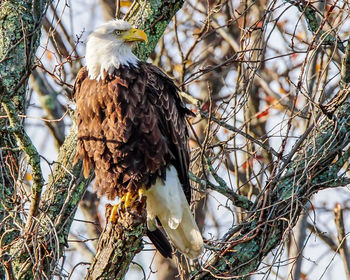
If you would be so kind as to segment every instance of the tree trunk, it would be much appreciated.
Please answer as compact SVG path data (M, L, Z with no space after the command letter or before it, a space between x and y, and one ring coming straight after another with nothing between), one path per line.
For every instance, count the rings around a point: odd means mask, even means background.
M20 217L18 202L20 198L15 190L17 181L21 179L20 164L19 160L23 152L27 157L32 170L33 176L31 211L27 221L28 226L32 217L37 214L38 201L43 183L40 167L40 162L38 154L24 130L23 121L17 117L25 112L25 95L28 78L32 67L36 50L39 44L41 24L41 19L46 11L49 1L29 0L2 1L0 8L0 100L1 104L0 115L7 114L8 118L0 118L0 171L2 180L0 182L0 218L2 222L0 226L0 234L2 242L2 248L13 244L25 230L26 224ZM5 268L8 279L19 279L17 265L18 255L7 252L1 254L0 274L4 275ZM33 279L29 276L22 279Z

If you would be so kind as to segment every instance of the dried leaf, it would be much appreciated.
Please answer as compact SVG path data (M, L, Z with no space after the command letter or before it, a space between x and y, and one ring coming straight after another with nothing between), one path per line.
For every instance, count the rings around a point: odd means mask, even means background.
M33 178L32 177L31 173L26 173L25 175L25 179L28 181L32 181Z
M121 0L120 3L120 7L130 7L133 1L129 1L125 0L126 1Z
M49 61L51 61L55 58L54 57L51 51L46 51L46 56Z
M257 119L260 119L264 117L269 115L269 109L267 109L257 115Z

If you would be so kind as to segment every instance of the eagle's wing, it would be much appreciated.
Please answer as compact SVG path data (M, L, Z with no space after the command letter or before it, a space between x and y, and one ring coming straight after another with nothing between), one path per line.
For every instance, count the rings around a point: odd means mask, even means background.
M191 189L188 175L190 158L189 157L188 133L185 116L194 114L189 110L187 109L178 94L179 90L172 80L158 68L151 64L146 63L142 66L147 69L143 70L147 75L147 81L146 92L150 97L152 103L156 105L158 116L158 124L163 135L167 140L168 146L172 155L171 163L176 169L186 197L189 204L191 197Z
M152 224L152 219L155 215L160 221L167 234L175 245L178 250L184 253L191 258L196 258L201 253L203 245L203 240L199 230L189 207L191 196L191 189L188 176L189 166L189 157L188 134L185 116L191 113L184 105L178 93L179 89L175 85L169 77L156 67L150 64L143 64L144 71L147 75L146 93L149 97L156 108L158 115L158 126L165 140L166 139L168 148L171 154L166 180L163 184L157 182L150 190L147 197L147 202L148 222L152 226L148 229L153 231L155 228Z

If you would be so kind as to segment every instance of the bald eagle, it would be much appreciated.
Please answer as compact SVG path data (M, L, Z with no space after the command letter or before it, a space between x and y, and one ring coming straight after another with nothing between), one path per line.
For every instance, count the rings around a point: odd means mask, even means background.
M144 31L133 28L129 23L121 20L113 20L97 28L88 38L86 49L86 66L81 69L75 81L74 92L77 106L76 115L78 130L78 147L76 159L83 158L84 176L88 176L90 167L94 167L96 178L94 186L100 194L112 200L117 196L130 205L129 198L139 193L146 196L147 226L147 234L164 257L171 257L172 253L171 246L157 226L162 226L170 239L178 250L192 259L198 257L202 250L203 240L189 208L191 189L188 176L189 160L188 133L185 120L186 115L191 113L184 105L178 94L179 89L169 77L152 64L140 61L131 51L133 41L148 41Z

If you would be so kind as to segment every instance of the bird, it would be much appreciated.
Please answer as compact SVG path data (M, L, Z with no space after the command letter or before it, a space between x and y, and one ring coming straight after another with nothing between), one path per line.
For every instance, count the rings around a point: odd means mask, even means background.
M89 35L86 45L86 65L79 70L75 81L73 91L76 103L76 119L78 131L78 141L75 162L83 158L83 173L86 178L89 174L90 167L94 169L95 175L94 187L100 195L105 195L110 201L120 196L122 205L116 204L112 210L111 221L115 222L115 216L118 209L131 207L136 199L146 197L146 213L147 235L158 250L163 256L171 258L173 253L169 241L159 228L163 228L176 249L191 259L198 258L203 249L203 238L189 207L191 196L191 188L188 175L190 158L189 151L189 135L186 121L186 117L193 114L185 105L173 80L160 69L152 64L139 60L132 51L135 42L148 42L145 31L135 28L127 21L116 19L101 25Z

